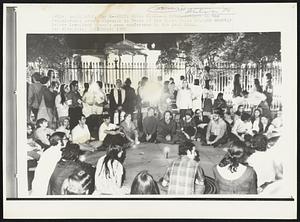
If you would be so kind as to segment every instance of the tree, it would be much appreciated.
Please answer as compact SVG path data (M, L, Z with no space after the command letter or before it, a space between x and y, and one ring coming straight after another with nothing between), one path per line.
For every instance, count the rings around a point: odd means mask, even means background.
M67 57L72 56L72 51L66 42L65 35L59 35L39 34L31 34L27 36L27 62L35 62L39 60L41 61L41 66L48 69L52 68L58 70L62 70L62 65Z

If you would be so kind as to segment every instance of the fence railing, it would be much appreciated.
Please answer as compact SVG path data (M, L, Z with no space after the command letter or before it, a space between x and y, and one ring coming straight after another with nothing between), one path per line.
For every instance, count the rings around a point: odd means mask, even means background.
M230 101L232 96L233 80L235 74L240 74L241 78L242 88L248 90L246 91L251 92L254 84L254 79L258 78L262 86L265 86L265 74L269 72L272 74L274 91L272 110L278 110L281 105L281 88L282 80L281 63L247 64L238 66L228 63L217 63L215 67L210 68L209 73L203 67L187 66L183 63L175 63L171 68L161 65L157 65L153 63L108 63L104 62L90 63L85 62L79 63L71 62L73 63L65 63L63 79L64 82L69 82L73 80L78 80L81 85L86 82L91 83L97 81L102 81L104 84L104 90L107 94L113 87L117 79L121 79L124 82L126 78L130 78L132 82L132 87L137 88L139 82L143 76L147 76L150 80L157 81L159 76L164 81L172 77L176 80L180 78L180 76L185 76L189 83L193 84L195 79L203 80L206 77L210 78L213 87L213 91L216 97L219 92L223 92L224 96L224 99Z

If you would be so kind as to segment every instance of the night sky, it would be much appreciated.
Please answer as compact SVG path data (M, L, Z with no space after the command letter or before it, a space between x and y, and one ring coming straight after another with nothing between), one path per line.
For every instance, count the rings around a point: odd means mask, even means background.
M123 34L69 34L65 37L70 48L75 49L94 49L96 45L99 50L103 49L107 43L116 43L123 40ZM126 39L132 41L136 43L148 43L148 48L153 43L155 43L155 49L161 49L167 47L176 47L176 40L181 38L185 35L181 34L126 34Z

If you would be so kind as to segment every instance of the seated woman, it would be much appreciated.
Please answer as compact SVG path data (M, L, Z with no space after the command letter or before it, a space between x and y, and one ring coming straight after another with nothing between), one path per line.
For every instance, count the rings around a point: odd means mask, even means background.
M165 112L162 119L159 121L158 125L157 134L157 138L156 142L161 143L166 143L173 144L177 141L176 132L176 124L172 118L172 114L171 111L165 111Z
M109 194L125 194L125 190L121 189L124 177L124 169L123 165L124 158L123 158L125 154L122 147L117 145L112 145L108 147L106 154L99 159L97 163L95 175L95 188L94 195Z
M134 124L132 120L132 118L131 114L125 114L124 119L121 123L120 125L120 129L125 135L125 136L129 142L133 145L136 145L140 143L138 139L138 133L137 128Z
M244 164L242 160L243 156L244 143L240 141L235 141L227 151L227 153L223 159L221 160L219 164L213 167L213 172L217 188L217 194L257 194L257 177L256 173L253 168L248 166Z
M217 97L214 101L213 108L214 109L222 108L220 109L225 110L227 107L226 101L223 99L223 93L218 93Z
M87 173L83 170L79 170L70 176L64 181L62 186L61 193L63 195L86 195L90 193L90 191L92 184L92 177Z
M259 134L263 133L263 125L261 121L261 119L262 111L258 108L256 109L255 109L253 113L252 123L253 127L252 125L252 130L253 134Z
M245 141L245 135L252 135L252 124L250 120L250 116L248 113L244 113L241 115L241 119L237 119L237 120L234 125L231 132L232 132L231 136L232 140L236 140Z
M152 143L155 142L157 135L157 129L158 123L157 119L154 115L155 111L153 107L149 107L148 110L147 116L143 119L142 123L143 129L143 134L141 137L141 141L144 142L148 142Z
M40 119L38 119L36 124L37 126L36 130L34 132L34 138L37 143L44 149L50 148L49 147L50 145L49 138L54 132L52 129L48 128L48 122L46 119L42 118Z
M237 120L241 118L242 113L244 113L244 109L245 109L244 105L239 105L236 112L235 113L234 118L234 122L238 121Z
M141 172L137 174L132 183L131 188L130 194L146 195L149 194L160 194L159 188L156 182L150 174L146 171L141 171Z
M58 132L62 132L65 133L67 138L70 139L71 139L71 135L69 127L69 117L61 117L59 121L59 127L54 131Z

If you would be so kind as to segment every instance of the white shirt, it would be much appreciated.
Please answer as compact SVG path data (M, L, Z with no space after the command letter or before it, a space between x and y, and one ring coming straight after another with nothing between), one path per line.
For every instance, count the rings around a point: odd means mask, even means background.
M61 132L65 133L67 138L70 138L70 130L65 128L62 126L61 126L57 128L56 131L57 132Z
M52 146L42 153L37 166L35 170L35 175L32 184L32 196L42 196L47 194L48 186L50 178L53 172L58 161L60 160L61 156L61 147L59 146Z
M191 109L193 105L192 100L192 91L189 89L180 89L177 94L176 103L177 107L180 109Z
M247 99L246 99L243 97L240 96L232 98L232 103L234 112L236 112L238 108L238 106L242 105L246 105L247 103Z
M87 125L85 124L83 127L78 124L74 129L73 127L72 134L72 139L73 143L77 143L80 144L88 142L89 139L90 141L90 133Z
M270 156L268 151L268 150L264 152L262 151L255 151L255 153L250 156L247 161L249 165L253 167L257 174L257 185L258 187L262 185L266 182L276 181L275 180L275 173L273 159L271 154Z
M68 113L69 107L66 103L66 100L65 103L62 104L61 101L61 96L62 95L58 94L55 99L55 105L57 110L58 116L59 117L63 117L68 116Z
M252 92L250 95L249 93L248 102L249 104L254 106L258 106L261 102L266 100L266 98L265 94L261 93L257 91Z
M250 134L251 136L252 132L252 125L251 121L246 122L246 123L240 119L236 119L236 121L232 129L232 133L237 134L237 133Z
M105 138L107 134L107 133L104 132L107 130L113 130L117 128L118 127L114 124L110 123L108 125L104 122L103 122L100 127L99 130L98 134L99 136L99 141L103 141Z

